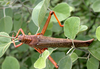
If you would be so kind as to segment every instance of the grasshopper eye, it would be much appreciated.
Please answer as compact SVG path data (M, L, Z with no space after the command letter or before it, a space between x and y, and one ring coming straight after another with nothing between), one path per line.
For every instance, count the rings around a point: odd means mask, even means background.
M21 42L21 40L18 41Z

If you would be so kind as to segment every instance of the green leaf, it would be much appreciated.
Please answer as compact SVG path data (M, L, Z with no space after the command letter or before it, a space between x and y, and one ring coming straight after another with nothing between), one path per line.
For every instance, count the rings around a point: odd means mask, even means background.
M59 62L58 65L59 65L59 69L67 69L65 68L70 69L72 68L72 62L70 57L68 56L63 57Z
M35 54L34 52L31 56L31 62L34 63L35 63L35 62L39 56L40 55L37 51ZM33 67L34 67L34 66L33 65Z
M22 65L20 69L29 69L27 67L23 66Z
M12 23L12 18L8 16L3 18L0 20L0 30L1 32L5 32L10 33L12 29L12 25L13 21Z
M29 29L32 34L36 34L36 32L38 28L37 27L33 22L34 21L30 21L28 25Z
M8 57L7 56L2 65L2 69L20 69L20 66L16 58L15 58L11 56Z
M46 36L52 36L52 31L50 30L46 30L45 34L43 35Z
M89 51L94 57L100 61L100 42L99 41L96 41L92 42L92 43L89 47Z
M1 1L0 5L5 6L6 6L6 5L8 1L6 0L7 1L1 0L3 1L0 0Z
M20 52L25 52L29 49L29 45L25 44L22 44L21 46L16 49L17 50ZM20 43L21 42L17 42L16 45Z
M56 49L51 48L48 48L49 54L49 55L55 50L57 49L55 48Z
M46 59L49 55L49 51L45 50L40 58L34 63L34 67L37 68L41 69L46 67Z
M100 41L100 25L96 30L96 36L99 41Z
M74 11L76 9L74 7L70 6L70 12Z
M42 69L52 69L50 64L49 61L51 60L47 59L46 62L46 67Z
M23 31L27 31L26 30L28 26L28 25L26 21L24 22L23 20L21 27L23 30ZM17 32L19 30L18 28Z
M58 23L53 23L52 33L53 32L61 32L62 30L62 29L59 25Z
M51 54L52 57L55 61L56 62L58 63L64 56L65 58L65 53L63 52L55 52Z
M80 0L70 0L72 1L68 0L66 1L69 5L74 6L78 6L83 2ZM86 2L86 1L85 0L85 2Z
M61 3L59 4L58 4L52 9L55 13L57 16L59 20L59 21L63 21L64 20L70 16L70 8L68 4L66 3ZM51 21L57 22L56 18L53 16L52 15Z
M78 17L71 17L67 19L64 23L64 32L65 36L71 39L74 39L79 30L80 24L80 18Z
M53 26L53 23L51 22L49 22L49 24L47 28L49 30L51 30Z
M29 69L37 69L35 68L34 68L33 64Z
M41 57L34 63L34 67L40 69L47 67L46 66L46 60L42 57Z
M13 12L11 8L6 8L5 10L6 16L8 16L12 17L13 16Z
M100 12L100 1L98 1L100 0L96 1L91 5L93 6L91 6L94 12Z
M78 59L78 55L76 53L72 53L70 57L71 57L72 62L76 61Z
M22 18L20 14L15 14L14 17L14 31L18 31L20 29L23 22L22 23Z
M30 0L30 3L34 4L36 1L37 0Z
M96 59L92 57L93 58L90 58L87 62L87 69L98 69L99 67L99 61Z
M64 56L65 58L65 52L55 52L51 54L51 56L54 60L57 64ZM54 65L49 61L50 68L53 69L54 67Z
M91 4L92 3L96 1L99 1L97 0L89 0Z
M48 8L49 2L51 0L44 0L42 1L33 9L32 14L32 19L36 26L39 27L40 27L40 25L42 22L45 16L47 8Z
M37 68L42 69L40 68L45 68L46 66L46 61L47 57L56 49L50 48L47 49L49 50L46 50L43 52L41 57L34 63L34 67Z
M81 25L79 31L80 32L87 30L89 28L85 25Z
M42 57L45 59L47 59L47 58L50 54L51 53L47 50L46 50L42 53Z
M0 9L0 19L4 17L3 10L4 9Z
M0 32L0 35L3 35L1 36L0 37L0 56L1 58L6 51L10 45L11 43L11 39L6 37L1 37L4 36L8 36L9 38L9 35L8 34L4 32Z

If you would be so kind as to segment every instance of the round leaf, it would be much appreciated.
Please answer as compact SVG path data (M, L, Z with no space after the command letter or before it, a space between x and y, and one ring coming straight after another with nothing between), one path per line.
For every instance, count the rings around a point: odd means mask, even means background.
M38 28L37 27L31 20L28 25L29 29L32 34L35 34Z
M60 22L61 21L66 19L66 18L70 16L70 8L68 4L66 3L61 3L57 5L53 8L53 10L57 16ZM57 22L56 18L53 16L52 15L51 21Z
M51 56L54 60L57 64L64 56L65 58L65 52L55 52L51 54ZM49 61L50 68L53 69L54 67L54 65Z
M53 23L52 32L61 32L62 30L62 29L59 25L58 23Z
M6 51L7 50L11 43L11 39L6 37L2 37L0 36L0 57L4 56L3 55ZM0 35L1 35L6 36L10 37L9 36L8 34L4 32L0 32Z
M15 49L20 51L18 52L23 52L28 50L29 49L29 45L25 44L23 44L19 47ZM21 42L17 42L16 45L20 43Z
M79 30L80 24L80 18L76 17L71 17L67 19L64 23L64 32L65 36L71 39L74 39Z
M100 0L96 1L92 4L92 8L94 12L100 12L100 1L98 1Z
M89 47L89 51L96 59L100 60L100 42L99 41L96 41L92 42L92 43Z
M50 54L51 53L47 50L46 50L42 53L42 57L45 59L47 59L47 58Z
M76 53L72 53L70 57L71 57L72 62L76 61L78 59L78 55Z
M59 64L59 69L67 69L65 68L70 69L72 68L72 62L70 57L69 56L65 56L64 58L60 60L58 64Z
M89 28L85 25L81 25L79 31L80 32L87 30Z
M42 69L40 68L45 68L46 66L46 60L50 53L48 52L50 51L45 50L40 58L34 63L34 67L37 68Z
M46 59L45 59L42 57L41 57L34 63L34 67L40 69L47 67L46 66Z
M12 25L13 21L12 23L12 18L8 16L3 18L0 20L0 31L3 32L3 31L9 33L10 33L12 29Z
M41 69L39 68L45 68L46 66L46 61L47 57L56 49L50 48L47 49L49 50L46 50L43 52L41 57L34 63L34 67L37 68Z
M31 55L31 62L34 63L35 63L35 62L39 56L40 54L37 52ZM33 65L33 67L34 67L34 66Z
M2 65L2 69L20 69L20 66L16 58L15 58L11 56L8 57L7 56Z
M5 10L6 16L8 16L12 17L13 16L13 12L11 8L6 8Z
M15 14L14 19L14 31L18 31L21 27L22 23L22 18L20 14Z
M74 6L78 6L83 2L80 0L70 0L72 1L68 0L66 1L69 5Z
M87 62L87 69L98 69L99 65L99 61L96 59L92 57L93 58L90 58Z
M4 18L3 9L0 9L0 20L3 16Z
M35 24L35 25L39 27L43 20L45 16L47 8L48 8L49 2L51 0L44 0L40 2L33 10L32 15L32 19Z
M49 55L55 50L58 48L52 49L54 48L48 48L48 50L50 54Z
M63 52L55 52L51 54L52 58L56 61L55 62L59 63L57 62L60 61L64 56L65 58L65 53Z
M45 34L43 35L46 36L52 36L52 31L50 30L46 30Z
M100 41L100 25L96 30L96 36L99 41Z

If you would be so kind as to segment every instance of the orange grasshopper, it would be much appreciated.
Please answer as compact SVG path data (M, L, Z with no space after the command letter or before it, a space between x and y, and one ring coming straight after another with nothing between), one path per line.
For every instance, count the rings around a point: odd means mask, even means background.
M16 45L14 41L13 42L15 47L19 47L20 46L24 43L27 44L32 47L38 52L41 54L46 50L44 49L47 49L49 47L71 47L72 45L72 40L69 39L55 38L43 36L47 28L50 21L52 15L54 15L60 26L61 27L65 26L63 24L62 26L56 15L54 11L50 11L48 18L42 30L42 32L35 35L25 35L24 31L21 29L19 29L19 30L15 37L16 39L18 37L19 42L22 42L20 44ZM86 47L90 45L94 39L90 39L92 40L83 41L79 40L73 40L75 47L84 47L82 46ZM54 65L57 69L59 66L57 64L49 54L48 58ZM21 34L23 35L19 35L19 32L23 33Z

